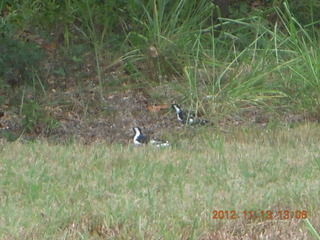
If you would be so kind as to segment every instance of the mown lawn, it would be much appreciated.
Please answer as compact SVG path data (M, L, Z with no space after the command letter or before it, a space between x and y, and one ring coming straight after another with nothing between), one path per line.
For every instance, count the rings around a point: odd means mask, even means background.
M312 234L307 226L309 221L315 229L319 229L320 161L319 126L314 124L304 124L293 128L279 127L272 129L236 128L224 133L218 133L215 129L209 128L199 132L197 136L191 139L174 139L173 147L158 149L151 146L137 147L131 145L108 145L102 142L90 145L70 144L66 145L52 144L45 142L26 142L2 143L0 154L0 239L258 239L297 239L313 239ZM269 210L274 213L273 218L263 220L260 212ZM223 219L212 219L216 210L225 212ZM236 219L226 219L226 211L235 211ZM251 219L249 211L260 214ZM286 219L284 210L290 211L290 217ZM245 218L243 211L248 211ZM302 220L305 215L308 220Z

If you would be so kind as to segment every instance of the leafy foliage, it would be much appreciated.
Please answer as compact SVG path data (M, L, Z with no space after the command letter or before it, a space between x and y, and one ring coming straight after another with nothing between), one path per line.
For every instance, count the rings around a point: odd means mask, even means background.
M26 83L32 83L32 68L35 67L39 63L43 56L42 51L34 43L30 42L24 42L11 36L6 33L4 37L0 35L0 63L1 65L0 74L6 81L8 83L12 86L19 85Z

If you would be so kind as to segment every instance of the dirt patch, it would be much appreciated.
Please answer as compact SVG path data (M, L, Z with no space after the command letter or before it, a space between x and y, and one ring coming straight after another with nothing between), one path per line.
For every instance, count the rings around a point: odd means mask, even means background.
M159 137L165 132L181 125L176 121L176 116L169 103L167 108L162 108L155 111L150 108L153 104L147 95L142 90L126 90L119 92L115 92L104 95L98 106L93 103L97 100L88 101L86 100L89 105L85 108L74 103L71 107L55 106L47 107L47 111L53 118L58 120L59 124L50 130L41 122L35 124L31 132L24 131L22 122L25 116L20 116L17 113L8 111L1 119L2 129L2 137L4 137L3 133L8 132L14 136L23 139L38 139L45 138L51 140L66 141L72 138L77 141L88 144L98 141L105 141L111 143L117 143L126 144L130 142L133 135L133 127L138 126L142 129L144 133Z
M83 95L81 100L79 98L68 96L73 101L65 100L73 103L66 106L61 105L51 106L45 106L46 114L57 120L57 125L52 128L48 128L47 124L40 121L34 125L30 132L25 131L23 124L25 116L21 115L15 111L4 111L5 115L0 118L1 128L0 137L9 139L10 141L19 138L23 140L40 139L46 139L50 141L63 142L72 140L86 144L92 143L96 141L105 141L111 144L115 143L122 144L126 144L131 143L134 133L132 127L139 126L145 134L160 138L163 134L170 133L181 130L183 126L177 120L175 112L171 107L170 97L164 95L163 100L156 101L148 94L147 90L134 89L108 93L104 95L101 99L97 100L98 91L97 88L93 88ZM213 123L215 128L226 129L237 126L249 126L261 128L265 128L274 124L272 115L252 109L249 111L245 111L238 115L227 115L219 119L209 118L209 121ZM285 114L276 120L278 125L293 124L310 121L307 117L300 114ZM60 98L65 98L65 95L75 95L69 92L54 97L55 99ZM153 108L154 103L166 106L166 108ZM84 106L81 102L88 104Z

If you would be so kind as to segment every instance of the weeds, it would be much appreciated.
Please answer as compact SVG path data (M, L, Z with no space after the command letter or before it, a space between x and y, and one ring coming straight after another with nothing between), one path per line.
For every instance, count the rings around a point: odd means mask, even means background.
M28 133L35 133L39 134L41 133L45 134L45 135L50 133L50 131L59 126L59 122L52 116L50 116L50 112L44 109L41 105L36 102L32 100L28 100L27 102L22 101L20 110L20 114L24 116L22 120L22 131ZM24 100L24 96L23 95L22 100Z

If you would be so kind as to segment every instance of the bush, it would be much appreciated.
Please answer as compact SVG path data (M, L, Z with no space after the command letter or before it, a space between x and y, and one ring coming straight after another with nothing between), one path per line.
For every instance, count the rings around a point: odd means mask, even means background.
M20 85L26 83L31 83L32 75L32 69L39 63L43 56L42 50L35 44L30 42L24 42L17 39L11 36L3 36L3 34L0 38L0 63L2 67L0 70L0 76L8 83L12 86Z

